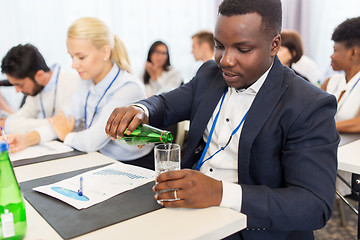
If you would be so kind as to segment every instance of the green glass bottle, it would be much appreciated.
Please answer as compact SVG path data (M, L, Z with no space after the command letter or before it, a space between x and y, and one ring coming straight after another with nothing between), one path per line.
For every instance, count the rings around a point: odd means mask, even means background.
M19 239L23 239L25 235L26 231L26 213L25 208L24 201L21 194L20 189L15 176L8 154L8 150L9 146L6 142L0 142L0 239L12 240Z
M125 143L129 145L140 145L152 143L172 143L173 139L171 132L159 129L146 124L140 124L130 135L124 134L124 135L121 139L117 139L114 141L121 143Z

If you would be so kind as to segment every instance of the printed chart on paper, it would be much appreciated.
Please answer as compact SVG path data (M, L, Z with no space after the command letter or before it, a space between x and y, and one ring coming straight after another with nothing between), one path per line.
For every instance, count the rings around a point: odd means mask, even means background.
M154 171L139 167L126 164L119 162L94 170L48 185L36 187L33 190L49 195L67 203L78 209L86 208L106 200L116 195L147 183L154 180L156 175ZM78 194L80 187L80 179L82 176L82 194Z

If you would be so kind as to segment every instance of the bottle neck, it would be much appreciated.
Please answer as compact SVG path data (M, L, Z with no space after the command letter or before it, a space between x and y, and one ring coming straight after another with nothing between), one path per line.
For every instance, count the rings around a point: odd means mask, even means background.
M7 150L0 152L0 159L1 163L3 161L9 161L9 157L8 152Z
M12 182L17 182L13 168L9 158L8 153L7 151L4 151L0 152L0 187L3 187L9 185L14 183Z

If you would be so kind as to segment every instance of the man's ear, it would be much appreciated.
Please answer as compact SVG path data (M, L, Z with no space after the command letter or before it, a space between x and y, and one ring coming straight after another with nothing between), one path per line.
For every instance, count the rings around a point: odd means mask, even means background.
M278 52L280 48L281 44L281 36L280 34L276 34L276 36L272 39L271 46L271 55L272 57L276 56L276 55Z
M40 85L43 86L47 85L46 84L46 79L45 72L42 70L38 70L35 75L34 78L35 82Z

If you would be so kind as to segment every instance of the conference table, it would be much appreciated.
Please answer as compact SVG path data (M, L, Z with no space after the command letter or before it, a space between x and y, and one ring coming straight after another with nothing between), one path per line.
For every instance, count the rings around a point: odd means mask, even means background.
M79 236L73 239L113 239L114 237L124 239L220 239L246 228L246 215L227 208L217 207L211 207L202 209L178 209L162 208L128 220ZM116 162L116 161L97 152L94 152L86 154L22 166L14 167L14 171L19 183L31 180L91 167L102 166L102 165ZM54 240L62 238L32 206L25 200L27 219L27 232L25 238L27 240L50 239Z
M351 173L360 174L360 134L341 134L341 141L339 145L338 152L338 170L341 170L346 171ZM360 219L358 214L358 228L357 239L360 239ZM358 203L358 209L360 209L360 200Z

